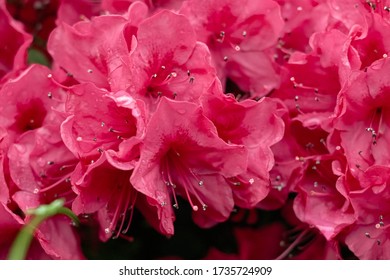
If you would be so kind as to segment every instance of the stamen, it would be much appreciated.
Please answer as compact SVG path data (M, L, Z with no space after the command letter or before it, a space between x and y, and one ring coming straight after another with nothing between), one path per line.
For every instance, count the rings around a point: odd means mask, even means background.
M286 258L291 252L303 239L308 232L309 234L309 229L305 229L305 230L301 232L297 238L289 245L283 253L278 256L275 260L281 260Z
M219 36L217 40L219 43L223 43L223 42L225 38L225 32L224 31L220 31Z
M34 190L34 194L35 193L42 193L52 189L64 182L70 182L70 179L68 175L69 175L71 174L67 174L67 175L63 177L59 180L57 181L53 184L47 187L41 189L36 192L35 191L38 189Z
M162 176L165 181L167 186L172 186L171 190L174 198L174 207L178 209L178 204L175 191L175 185L173 182L171 175L170 168L174 168L177 174L181 174L180 178L181 183L180 185L184 190L184 195L186 196L189 203L194 211L198 211L199 209L198 205L195 204L192 198L193 197L199 202L203 210L206 210L207 206L202 200L199 196L193 181L194 179L197 183L197 186L203 187L204 181L200 179L198 175L190 168L183 161L179 153L175 150L171 149L166 156L161 165L162 171Z

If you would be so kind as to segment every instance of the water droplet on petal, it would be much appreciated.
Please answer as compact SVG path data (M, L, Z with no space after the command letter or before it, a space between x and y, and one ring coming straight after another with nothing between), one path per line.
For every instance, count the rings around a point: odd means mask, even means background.
M109 228L105 228L105 230L104 230L106 234L109 234L111 232Z
M202 180L198 182L199 187L200 186L203 186L204 184L204 180L203 182Z
M194 211L198 211L198 206L195 205L192 207Z
M80 136L76 138L76 141L80 141L79 142L83 140L84 139Z
M36 187L33 191L34 195L35 194L39 193L39 189L37 188Z

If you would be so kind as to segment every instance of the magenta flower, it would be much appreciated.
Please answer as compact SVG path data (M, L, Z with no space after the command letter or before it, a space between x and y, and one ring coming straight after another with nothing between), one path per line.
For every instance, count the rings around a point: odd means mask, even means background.
M53 200L63 196L69 204L73 200L75 196L71 188L70 177L77 163L77 160L64 145L59 136L59 127L57 130L48 128L30 132L25 134L16 142L10 146L8 153L10 178L13 180L8 184L14 184L19 189L32 193L41 195L41 202L44 204L49 203Z
M137 2L141 2L146 4L151 11L154 11L160 9L166 9L175 10L179 9L182 4L185 1L181 0L102 0L102 4L101 2L102 9L114 14L121 14L127 12L128 9L131 4Z
M21 70L26 67L27 50L32 41L32 37L24 31L22 25L11 17L8 12L5 5L5 0L0 0L0 30L2 45L0 53L0 84L6 81L6 77L11 74L11 71Z
M216 77L215 70L211 64L211 58L208 48L203 44L196 41L196 36L193 29L188 20L184 16L175 14L168 11L163 11L154 15L140 23L136 35L137 46L131 55L130 64L124 67L123 71L128 78L125 89L134 97L144 100L149 111L153 112L162 96L180 101L198 102L199 97L208 89ZM122 85L119 86L124 89Z
M62 22L66 23L70 25L74 24L82 20L86 20L98 15L101 11L101 7L100 0L96 1L82 0L61 0L58 9L57 14L57 18L56 23L58 27Z
M64 142L69 149L76 156L84 160L88 159L91 162L96 161L103 152L109 151L109 154L115 157L120 157L119 153L130 153L134 146L141 141L144 131L144 118L143 105L141 101L137 101L131 97L125 92L121 91L114 94L102 89L96 87L92 84L80 84L69 89L65 112L69 115L61 126L61 135ZM134 154L133 158L127 158L128 164L138 155Z
M278 42L278 47L281 51L281 54L277 58L281 61L288 59L292 52L297 51L305 53L309 53L311 51L310 42L310 37L317 32L325 31L331 20L329 16L330 10L327 1L305 0L275 0L280 6L282 18L284 19L285 24L283 30L283 34Z
M139 163L135 168L131 180L134 188L147 196L150 206L159 209L159 219L165 219L163 223L169 225L173 222L173 207L179 208L177 199L178 195L187 200L193 209L194 220L203 227L210 227L218 222L226 220L233 209L234 204L232 190L230 184L226 182L225 178L230 178L243 173L247 167L247 152L242 145L227 144L219 138L215 126L202 113L201 109L192 103L172 101L163 97L156 111L150 120L143 143Z
M355 72L350 78L349 83L345 85L340 94L333 122L335 129L333 133L333 139L339 136L340 142L334 142L333 146L339 145L344 149L347 160L353 175L356 176L362 171L375 164L386 165L390 162L390 152L388 148L390 139L386 129L388 126L388 110L389 102L387 89L390 81L385 74L390 65L388 59L381 59L369 67L364 71Z
M345 228L355 222L354 210L351 206L347 192L343 183L342 184L343 177L337 176L332 169L335 169L337 165L340 165L336 158L332 158L332 156L315 157L311 160L306 161L306 170L301 180L298 184L297 190L298 194L294 201L294 210L298 218L302 221L310 225L316 226L326 239L330 240L334 238Z
M210 49L219 77L224 85L227 78L231 79L243 90L249 92L253 95L261 95L267 93L279 85L279 80L273 63L272 52L267 50L275 45L284 25L280 12L280 6L275 1L248 1L226 0L200 1L190 0L183 3L180 13L188 17L196 32L198 40L207 44Z
M95 215L99 225L99 236L101 240L105 241L111 237L117 238L129 230L138 192L130 185L130 178L131 172L118 169L110 165L104 155L91 165L78 165L72 178L74 182L74 190L78 194L72 206L72 210L79 215Z
M54 60L54 76L61 81L71 76L76 82L92 82L99 87L109 89L112 78L116 71L119 71L122 64L127 61L128 55L131 50L130 41L131 43L131 36L125 36L129 33L125 27L130 23L125 17L112 15L96 17L90 21L85 21L79 22L72 26L62 23L52 32L48 41L48 50Z
M254 206L266 197L269 191L269 172L272 168L274 163L273 153L269 147L281 140L284 130L284 123L276 113L280 104L269 99L265 98L258 102L251 100L245 100L241 102L237 102L232 96L227 96L223 94L219 84L215 84L211 90L214 93L202 96L202 106L204 110L204 114L212 121L218 132L218 136L227 143L244 146L248 152L248 166L245 172L227 180L233 190L235 203L240 207L250 208Z
M360 259L389 259L389 245L390 247L389 239L390 235L389 228L389 210L388 203L390 196L390 169L386 166L372 166L365 171L358 182L351 176L345 182L345 187L348 188L351 203L355 211L356 221L350 229L346 230L345 235L345 242L353 253Z
M38 65L33 65L19 75L17 79L10 80L0 88L0 126L6 129L11 142L24 133L33 130L50 125L59 125L62 119L57 111L63 111L63 103L66 97L65 93L51 78L51 71L45 67Z

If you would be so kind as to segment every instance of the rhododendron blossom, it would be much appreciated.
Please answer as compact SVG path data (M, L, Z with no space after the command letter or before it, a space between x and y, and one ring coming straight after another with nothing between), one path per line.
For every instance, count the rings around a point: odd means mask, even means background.
M229 144L223 141L218 135L215 127L212 122L203 115L201 109L192 103L175 101L163 98L149 123L141 150L140 163L136 167L132 176L131 181L136 189L149 197L150 205L158 208L167 225L172 223L173 208L178 208L177 194L189 201L194 213L194 220L206 228L218 222L226 220L233 209L234 204L231 186L225 179L241 174L247 168L247 153L242 145Z
M28 46L31 44L32 40L31 36L26 33L23 29L21 24L13 19L9 14L6 8L5 4L5 0L0 0L0 30L2 45L0 49L0 85L2 82L4 76L9 75L14 71L22 69L26 67L27 51Z
M198 39L208 45L213 54L214 62L217 69L219 77L224 83L227 78L231 79L236 83L245 91L249 91L252 95L263 94L278 86L278 79L272 61L272 52L268 54L267 49L275 45L283 27L283 21L280 14L280 7L273 1L243 1L229 0L197 1L185 1L180 12L188 17L193 25L197 34Z

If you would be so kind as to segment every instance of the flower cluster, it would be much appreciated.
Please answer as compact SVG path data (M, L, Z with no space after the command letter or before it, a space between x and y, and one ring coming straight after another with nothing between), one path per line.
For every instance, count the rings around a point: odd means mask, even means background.
M27 210L60 198L102 242L117 238L131 240L129 233L135 213L159 233L166 236L175 236L175 220L184 207L191 208L191 220L200 228L209 229L227 221L237 225L232 232L240 248L233 254L211 248L206 258L254 258L339 259L349 255L362 259L390 259L390 145L390 95L389 61L390 43L390 0L261 0L136 0L60 0L56 1L30 0L0 1L0 174L0 228L3 237L0 246L0 257L5 258L16 232L30 220ZM85 259L80 240L82 233L66 217L54 217L44 222L36 232L28 258ZM239 227L243 223L248 224L248 215L261 220L263 215L274 218L258 227ZM33 54L39 53L42 64L33 63Z

